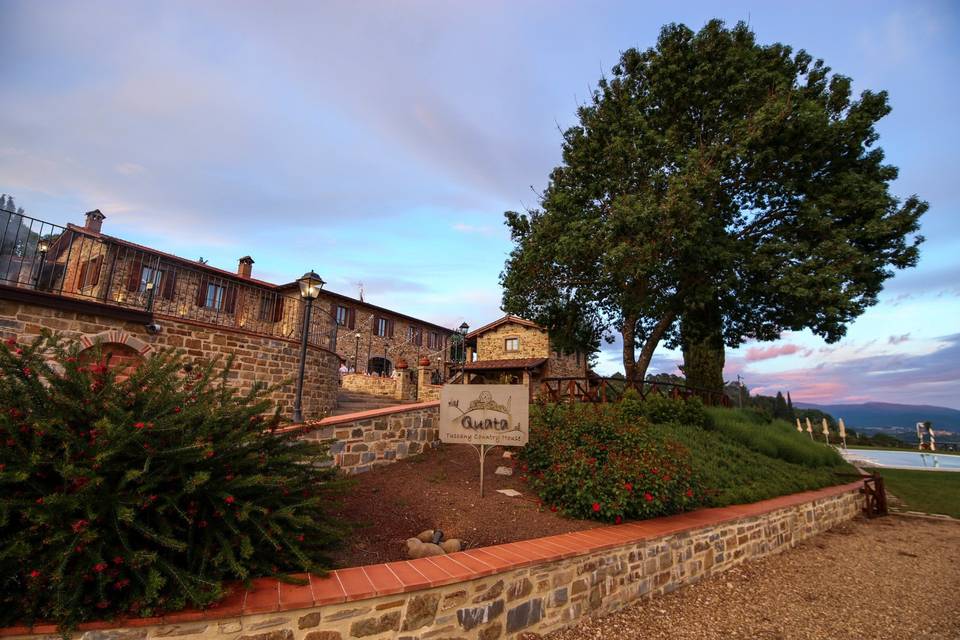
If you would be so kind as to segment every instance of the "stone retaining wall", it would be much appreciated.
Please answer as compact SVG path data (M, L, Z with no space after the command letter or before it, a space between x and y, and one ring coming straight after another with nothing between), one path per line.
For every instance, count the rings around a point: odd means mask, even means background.
M95 303L35 294L36 299L47 303L41 304L3 298L6 289L0 288L0 338L13 337L22 341L29 341L39 335L42 329L49 329L70 338L79 338L89 345L95 343L130 346L144 356L159 349L170 348L182 349L188 358L220 359L223 363L231 354L235 358L230 380L242 391L248 391L256 380L272 385L284 383L270 396L285 416L292 413L300 346L298 342L199 322L119 310ZM303 415L308 418L320 418L336 405L338 357L331 351L310 345L307 351L303 395ZM153 334L146 331L145 324L152 321L160 325L160 332Z
M330 448L334 463L347 473L363 473L374 467L392 463L418 453L439 443L438 419L439 401L414 404L400 405L356 413L330 417L319 421L287 428L303 430L305 439L314 439L320 441L333 441Z
M342 389L346 391L362 393L384 397L395 398L398 393L397 388L398 380L390 376L384 377L359 373L349 373L342 376Z
M109 626L101 623L81 626L82 640L151 640L176 636L189 640L277 640L420 639L459 638L489 640L515 638L526 632L544 634L572 624L584 616L610 613L631 602L666 593L756 558L784 550L860 514L863 502L860 482L750 504L703 510L674 516L470 550L443 556L338 570L324 578L309 576L306 586L287 585L273 580L258 580L251 591L238 591L216 607L203 612L183 612L160 618L131 620ZM20 627L0 630L0 637L33 638L56 631L49 624L31 629Z

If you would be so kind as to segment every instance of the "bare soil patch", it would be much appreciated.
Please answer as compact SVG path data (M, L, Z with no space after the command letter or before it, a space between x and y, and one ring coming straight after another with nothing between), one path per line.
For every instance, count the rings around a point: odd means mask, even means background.
M487 455L485 467L485 498L479 497L479 459L475 450L467 445L442 445L423 454L352 477L357 481L334 512L337 517L356 524L356 530L335 558L340 566L354 566L406 559L405 540L427 529L441 529L447 539L458 538L465 541L472 547L493 545L587 529L603 525L599 522L568 519L539 506L536 496L520 478L519 470L512 476L499 476L494 473L498 466L513 466L511 460L503 458L501 448L492 449ZM522 497L510 497L497 493L497 489L513 489L522 493Z
M856 520L806 541L787 552L745 564L664 596L636 603L612 615L588 619L574 627L548 635L549 640L619 639L630 638L683 640L744 639L806 640L810 639L943 640L960 638L960 602L957 598L960 570L955 551L960 547L960 523L890 516L873 520Z

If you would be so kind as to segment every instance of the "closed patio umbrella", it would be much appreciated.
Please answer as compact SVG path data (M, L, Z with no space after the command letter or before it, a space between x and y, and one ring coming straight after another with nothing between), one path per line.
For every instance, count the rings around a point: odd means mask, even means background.
M838 419L839 432L842 442L844 449L846 448L845 438L846 436L845 424L842 418Z
M829 444L829 429L827 420L824 417L822 420L822 433L825 437L825 441Z
M803 431L803 429L799 418L796 418L796 423L798 433Z
M810 436L811 439L813 439L813 430L811 422L808 416L806 419L805 417L806 426L806 430Z

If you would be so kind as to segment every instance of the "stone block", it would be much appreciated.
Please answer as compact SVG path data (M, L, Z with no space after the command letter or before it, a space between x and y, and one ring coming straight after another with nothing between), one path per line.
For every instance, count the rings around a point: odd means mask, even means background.
M503 600L496 600L484 606L459 609L457 612L457 619L460 625L464 630L468 631L478 626L492 621L502 614L504 609L504 604Z
M410 631L419 629L428 625L434 621L440 601L440 594L426 594L419 596L413 596L408 602L402 628L403 631Z
M544 612L543 602L541 598L536 598L523 603L516 607L508 611L506 628L508 634L517 632L521 630L537 623L542 619Z
M304 629L318 626L321 619L321 612L317 611L301 616L298 620L298 629Z
M401 618L401 612L396 611L385 614L381 616L368 618L352 623L350 630L350 635L354 637L363 637L381 634L390 631L398 631Z

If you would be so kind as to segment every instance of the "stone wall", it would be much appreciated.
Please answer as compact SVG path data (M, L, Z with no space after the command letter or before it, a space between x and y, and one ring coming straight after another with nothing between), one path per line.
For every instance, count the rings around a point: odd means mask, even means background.
M359 373L349 373L342 376L341 388L345 391L361 393L378 396L392 398L396 397L398 392L397 390L398 380L390 376L384 377Z
M341 640L363 638L401 638L416 639L457 638L488 640L522 637L525 633L545 634L576 623L583 616L608 614L634 601L656 597L745 562L781 551L858 515L863 507L859 482L746 505L715 509L477 549L436 557L339 570L324 578L310 576L308 585L294 586L267 580L204 613L184 612L157 618L116 623L111 631L103 631L103 624L81 625L81 640L115 639L148 640L177 636L186 640ZM0 630L0 635L16 638L35 638L55 631L49 624L31 629L23 627Z
M304 439L322 441L332 441L330 448L334 464L349 474L366 472L375 467L396 462L439 444L438 418L439 402L427 402L416 404L392 406L353 414L329 417L314 423L289 428L304 430Z
M483 333L477 336L477 360L490 360L532 358L546 358L550 356L550 343L548 334L545 330L526 326L516 323L508 322L494 329ZM507 338L517 338L519 350L515 351L507 351L505 347Z
M256 380L271 385L282 384L271 396L284 415L291 415L295 393L295 383L299 362L299 344L294 341L192 321L117 310L104 305L33 294L43 304L8 298L16 293L0 288L0 337L13 336L20 340L31 340L45 328L59 332L65 336L84 339L87 344L96 343L136 346L136 351L145 356L154 351L166 348L182 349L188 358L219 358L222 363L231 355L235 358L229 379L242 391L249 390ZM332 351L308 345L303 394L303 414L308 419L321 417L336 405L338 359ZM144 325L152 320L162 327L157 334L148 333Z

